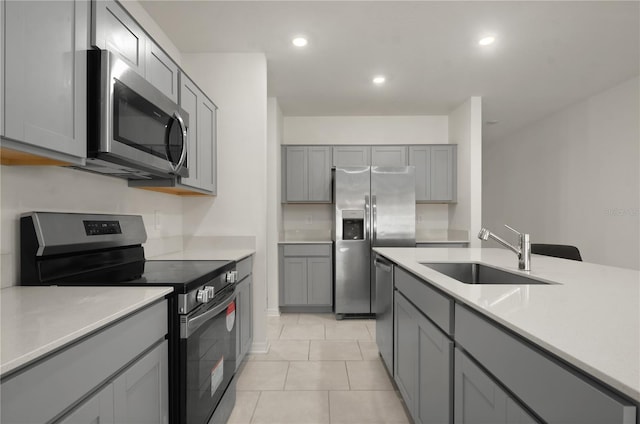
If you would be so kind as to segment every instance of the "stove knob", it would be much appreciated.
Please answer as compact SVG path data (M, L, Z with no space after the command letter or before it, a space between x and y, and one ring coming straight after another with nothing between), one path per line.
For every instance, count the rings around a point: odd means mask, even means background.
M209 300L213 299L215 295L215 288L212 286L204 286L203 288L207 293Z
M237 282L238 271L231 271L226 274L226 282L229 283L233 283Z
M208 290L201 289L197 291L196 299L198 303L207 303L209 300L209 293L206 291Z

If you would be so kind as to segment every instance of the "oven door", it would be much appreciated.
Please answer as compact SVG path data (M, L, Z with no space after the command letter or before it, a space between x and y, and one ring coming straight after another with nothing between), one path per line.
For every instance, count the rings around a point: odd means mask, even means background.
M188 177L188 171L186 166L188 114L178 105L132 69L121 59L106 50L100 52L101 93L100 98L100 137L99 156L109 158L160 175L173 174Z
M178 408L180 424L206 424L219 403L235 373L236 350L235 291L233 286L220 292L212 301L188 315L181 317L180 331L179 366L179 392L180 404Z

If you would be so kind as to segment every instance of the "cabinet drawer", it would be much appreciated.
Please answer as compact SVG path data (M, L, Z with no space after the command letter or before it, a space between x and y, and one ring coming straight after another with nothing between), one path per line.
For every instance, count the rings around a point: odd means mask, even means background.
M100 385L148 348L167 334L167 305L164 301L155 304L65 349L46 358L27 369L2 381L2 410L1 421L8 423L27 423L34 424L48 422L82 397Z
M630 403L603 388L598 388L595 382L588 381L585 377L554 360L493 324L465 307L455 304L455 327L456 341L471 355L546 422L553 423L581 423L636 424L636 408Z
M443 330L446 334L452 334L453 321L452 317L453 309L453 300L433 289L426 283L416 278L400 267L395 267L394 270L395 287L416 305L420 311L430 319Z
M250 256L244 259L243 259L236 264L236 268L238 275L238 281L241 281L246 277L252 273L252 256Z
M289 245L283 245L283 253L285 257L290 256L331 256L332 250L332 244L293 244Z

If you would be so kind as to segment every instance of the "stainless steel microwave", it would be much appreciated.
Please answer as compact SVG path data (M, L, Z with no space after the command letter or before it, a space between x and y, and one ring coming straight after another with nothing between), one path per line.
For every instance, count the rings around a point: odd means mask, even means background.
M188 169L186 163L189 117L183 109L135 71L122 59L107 50L93 50L88 52L88 137L87 170L129 179L173 178L175 176L188 177Z

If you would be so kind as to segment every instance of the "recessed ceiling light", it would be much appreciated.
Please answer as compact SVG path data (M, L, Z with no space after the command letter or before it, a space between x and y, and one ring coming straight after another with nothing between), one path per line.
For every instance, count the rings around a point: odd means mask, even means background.
M308 42L308 40L304 37L297 37L292 40L293 45L297 47L303 47L307 46Z
M379 76L375 76L372 80L373 83L377 85L381 85L385 83L386 79L386 77L381 75L377 75Z
M496 39L495 36L485 36L478 41L478 44L482 46L486 46L494 43Z

